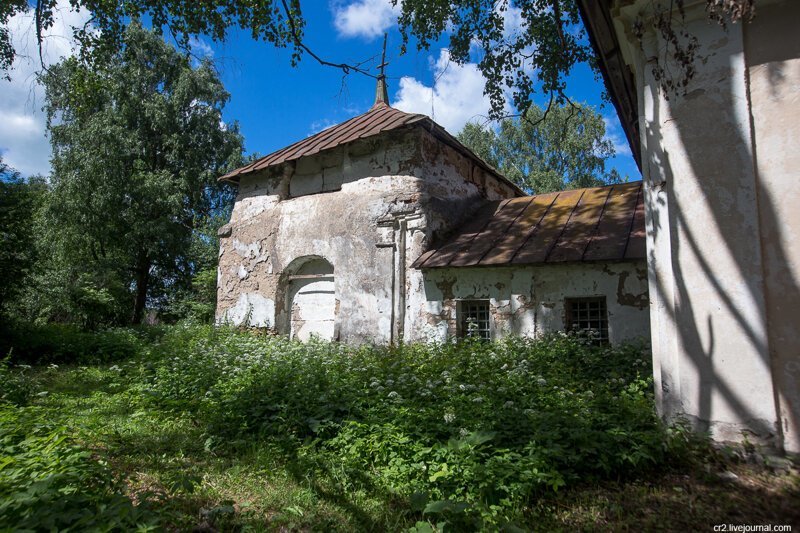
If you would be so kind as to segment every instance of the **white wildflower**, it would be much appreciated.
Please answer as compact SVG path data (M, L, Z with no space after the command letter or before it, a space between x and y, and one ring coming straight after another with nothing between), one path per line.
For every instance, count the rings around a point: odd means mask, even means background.
M537 384L541 386L543 386L547 385L547 381L543 378L540 377L537 381Z
M448 412L444 414L444 421L449 424L455 421L456 417L454 413L450 412Z
M514 402L512 401L506 401L504 404L504 408L511 408L514 406Z

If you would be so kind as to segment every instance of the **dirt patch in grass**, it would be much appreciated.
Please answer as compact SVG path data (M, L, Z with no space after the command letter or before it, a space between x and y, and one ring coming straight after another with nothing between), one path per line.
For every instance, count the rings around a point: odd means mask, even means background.
M703 465L653 476L651 479L580 487L542 500L531 512L529 523L538 530L628 530L713 531L715 525L755 525L759 524L790 525L795 531L800 525L800 479L796 468L786 472L776 472L764 466L728 462L722 463L715 460Z

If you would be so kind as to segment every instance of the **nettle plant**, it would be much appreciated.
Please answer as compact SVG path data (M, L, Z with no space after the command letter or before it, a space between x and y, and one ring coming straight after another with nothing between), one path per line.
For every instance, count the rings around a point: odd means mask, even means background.
M91 452L78 445L73 436L73 431L48 419L45 412L34 407L14 407L0 404L0 454L3 458L0 474L0 524L18 531L158 531L156 516L142 506L136 506L123 492L123 487L106 464L96 459Z
M334 343L312 342L304 345L281 338L210 329L167 336L153 352L159 359L145 385L147 395L160 405L193 413L199 423L206 424L210 437L229 446L258 439L275 445L285 459L313 477L326 480L345 492L360 491L400 496L419 518L469 528L518 523L534 497L581 481L638 475L681 456L683 442L670 436L654 412L649 351L643 345L595 346L585 337L560 334L538 339L511 338L491 343L469 338L465 342L392 347L350 347Z

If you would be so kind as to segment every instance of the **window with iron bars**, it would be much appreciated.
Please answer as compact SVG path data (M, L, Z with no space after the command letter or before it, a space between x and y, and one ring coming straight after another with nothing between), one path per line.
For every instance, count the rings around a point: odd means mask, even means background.
M594 343L599 344L604 344L609 343L608 317L605 297L595 297L591 298L569 298L565 300L566 314L566 326L568 331L585 331L591 336Z
M459 302L458 310L459 334L460 337L475 337L487 340L491 340L491 334L489 304L489 300L464 300Z

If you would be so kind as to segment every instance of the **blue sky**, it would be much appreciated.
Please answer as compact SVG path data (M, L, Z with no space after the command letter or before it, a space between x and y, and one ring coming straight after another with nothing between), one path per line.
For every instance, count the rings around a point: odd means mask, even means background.
M245 140L247 151L266 154L367 110L374 102L375 80L358 74L343 75L341 71L321 65L305 54L297 67L290 66L290 50L276 48L268 43L254 41L247 32L236 31L223 43L213 43L208 39L195 40L194 54L213 58L231 98L225 112L225 121L238 121ZM303 0L306 21L305 41L315 52L329 61L355 63L374 58L367 66L376 66L379 61L383 31L389 32L387 51L389 94L392 105L406 111L428 114L454 134L469 120L479 120L489 112L488 99L482 95L483 80L474 65L459 66L448 61L445 39L427 51L417 52L412 45L406 55L399 56L400 35L394 23L395 15L388 0ZM42 95L30 76L36 65L22 57L12 74L12 82L0 81L0 148L6 162L28 174L47 172L49 147L44 136L44 120L41 113ZM569 81L568 93L574 100L594 105L606 119L609 138L615 143L618 154L609 164L633 179L640 177L612 105L608 102L602 107L602 84L585 65L575 71ZM62 0L64 7L45 54L46 60L54 61L71 52L67 38L69 25L82 21L86 15L69 11L67 0ZM16 44L30 51L31 43L30 18L19 17L11 26ZM512 12L506 19L510 27L517 23Z

